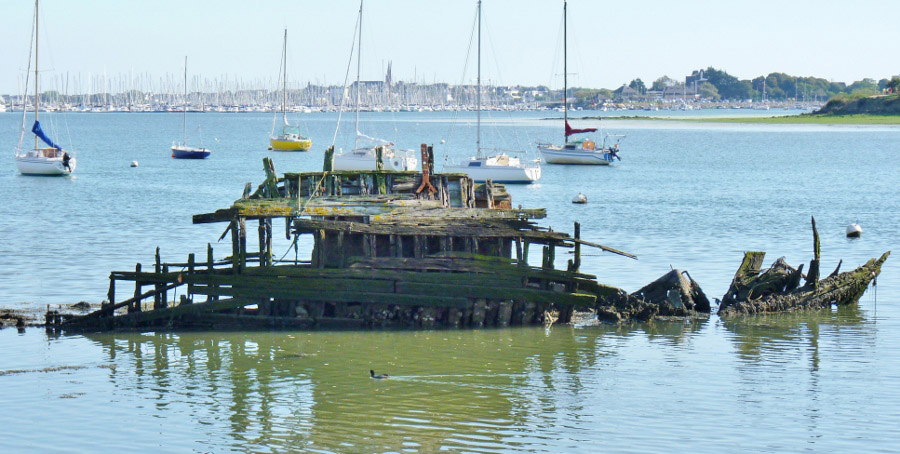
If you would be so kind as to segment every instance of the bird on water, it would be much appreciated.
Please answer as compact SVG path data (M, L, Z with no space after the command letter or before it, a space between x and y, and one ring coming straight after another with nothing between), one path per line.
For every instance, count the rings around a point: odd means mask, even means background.
M370 370L370 374L371 378L376 379L385 379L389 378L389 375L387 374L380 374L376 375L374 371L375 370Z

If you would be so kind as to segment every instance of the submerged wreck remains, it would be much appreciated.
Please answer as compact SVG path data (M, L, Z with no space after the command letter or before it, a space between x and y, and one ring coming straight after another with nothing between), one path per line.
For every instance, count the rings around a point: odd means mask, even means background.
M532 220L545 218L545 209L514 209L504 186L490 183L476 185L465 174L434 174L432 148L422 145L423 172L373 171L331 171L332 148L326 152L324 172L286 173L279 178L270 159L263 159L267 178L254 192L249 182L242 197L227 208L194 216L193 223L225 223L227 227L220 240L231 233L231 256L216 261L209 245L205 262L190 254L186 263L161 263L158 249L153 270L145 270L138 263L133 271L112 271L107 301L97 311L77 318L47 311L48 326L77 330L100 330L154 327L167 328L269 327L496 326L538 324L554 320L567 323L575 310L588 310L625 294L619 289L598 284L594 275L580 273L582 245L634 258L630 254L580 239L580 227L576 222L573 236L538 226ZM278 260L273 254L273 219L285 220L285 234L296 252L299 237L311 235L313 246L308 260ZM565 269L554 269L557 247L575 249ZM248 250L249 222L257 222L258 251ZM133 295L117 302L117 292L123 282L133 283ZM540 246L541 266L531 266L528 258ZM169 301L170 292L184 285L179 301Z
M836 269L825 279L819 280L820 248L819 236L813 217L812 224L814 244L814 256L805 275L802 264L796 269L787 264L783 257L775 261L770 268L760 273L765 252L746 252L742 263L736 273L731 285L721 301L718 312L720 316L774 312L781 312L806 309L817 309L835 305L844 305L856 303L866 290L871 282L875 280L880 273L882 265L891 253L886 251L879 259L872 258L865 264L852 271L839 273L842 261L838 263ZM805 281L801 286L801 279Z

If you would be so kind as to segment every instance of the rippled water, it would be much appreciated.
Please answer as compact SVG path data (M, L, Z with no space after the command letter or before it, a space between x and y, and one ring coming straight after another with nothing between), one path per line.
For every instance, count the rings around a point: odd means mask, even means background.
M900 398L895 391L900 375L898 266L894 256L885 264L876 290L870 289L857 307L811 313L688 322L465 331L149 333L51 337L38 329L0 329L0 425L8 451L172 451L482 452L813 451L893 451L900 436ZM609 120L602 125L626 136L621 166L606 169L546 166L540 184L510 188L514 204L549 208L544 224L567 232L579 220L584 238L639 255L638 261L588 251L582 269L631 292L674 267L688 270L710 296L722 296L745 250L768 250L767 263L782 255L795 266L813 256L809 217L814 214L822 237L823 271L828 273L842 257L845 271L896 247L900 232L899 128L883 127L753 126ZM333 133L334 115L301 116L314 141L312 153L270 154L264 150L272 118L268 115L206 114L189 116L189 125L199 123L214 155L206 161L171 160L167 150L180 131L180 116L160 114L79 114L66 117L80 164L74 178L33 178L17 176L12 158L0 160L0 236L0 307L34 307L104 299L109 271L151 262L156 245L166 261L183 261L189 252L202 254L210 241L222 257L230 246L214 244L224 226L193 226L189 216L223 207L239 197L245 181L262 181L261 158L272 155L278 171L317 170ZM439 156L464 157L474 141L469 114L450 131L451 114L368 114L361 129L413 149L422 141L435 144ZM493 115L487 122L484 141L500 149L558 138L559 123L539 120L541 114ZM20 116L0 113L0 143L16 144ZM866 230L858 241L843 238L845 225L858 221ZM587 206L568 203L577 191L588 195ZM368 369L392 375L388 380L368 379ZM348 147L350 137L341 133L337 146Z

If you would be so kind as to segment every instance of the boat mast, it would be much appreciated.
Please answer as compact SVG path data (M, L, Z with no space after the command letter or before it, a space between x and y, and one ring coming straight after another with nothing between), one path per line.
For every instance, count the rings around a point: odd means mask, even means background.
M359 19L359 34L358 38L357 61L356 95L356 100L355 125L357 140L359 136L359 123L360 101L360 78L361 56L362 34L362 22L363 0L360 0Z
M38 35L39 37L38 28L38 17L39 13L38 4L38 0L35 0L35 122L38 123L39 103L38 74ZM35 149L39 148L38 136L35 134Z
M184 88L183 111L183 140L182 145L186 145L186 121L187 99L187 56L185 56L184 75Z
M287 32L286 28L284 32L283 55L283 101L282 105L283 117L283 123L287 125L286 116L286 54Z
M481 112L481 0L478 0L478 45L477 86L476 100L477 104L477 124L476 147L476 155L479 159L482 157L481 152L480 140L481 136L480 132Z
M568 126L567 119L567 51L567 2L564 0L564 74L563 72L564 80L564 90L563 94L564 108L564 124ZM568 143L568 135L565 135L565 143Z

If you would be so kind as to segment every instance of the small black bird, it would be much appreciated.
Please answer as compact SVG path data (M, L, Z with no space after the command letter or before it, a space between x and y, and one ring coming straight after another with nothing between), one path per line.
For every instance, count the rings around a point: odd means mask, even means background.
M376 375L374 371L375 370L370 370L370 374L371 378L376 379L385 379L389 378L389 375L387 374L382 374Z

